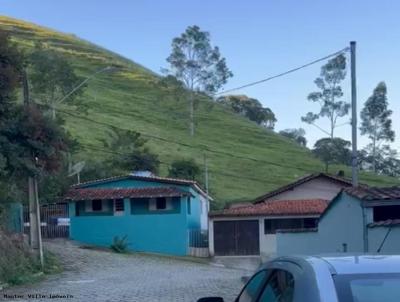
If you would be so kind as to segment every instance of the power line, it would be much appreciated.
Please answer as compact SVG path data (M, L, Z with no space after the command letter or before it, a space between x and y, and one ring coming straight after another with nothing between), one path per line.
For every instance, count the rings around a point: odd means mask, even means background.
M209 173L212 174L239 179L245 179L265 184L265 181L264 181L259 178L250 177L237 174L231 174L213 170L209 170ZM127 154L115 151L99 148L95 146L84 144L80 144L86 149L100 152L115 155L130 155L128 154ZM170 167L172 163L168 163L163 161L159 161L159 163L168 167Z
M233 154L228 152L215 150L211 149L207 146L203 145L197 146L175 141L167 139L152 135L146 134L139 132L142 136L172 144L175 144L181 146L198 150L205 151L216 154L227 156L234 158L248 160L265 164L276 166L283 168L287 168L310 172L311 169L307 169L302 167L298 167L289 165L285 165L270 161L258 159L250 157L242 156ZM131 129L127 129L115 126L107 123L101 122L85 117L69 112L62 110L57 110L60 112L81 119L94 123L116 129L124 131L132 131Z
M240 86L216 93L215 95L219 95L234 91L253 86L269 81L273 79L278 78L297 71L301 69L305 68L330 58L338 55L349 50L349 46L341 50L310 62L300 66L281 73L253 82Z

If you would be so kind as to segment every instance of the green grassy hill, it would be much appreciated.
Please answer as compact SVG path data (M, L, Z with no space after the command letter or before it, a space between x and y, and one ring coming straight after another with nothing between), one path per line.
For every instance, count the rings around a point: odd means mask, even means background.
M210 178L210 191L220 205L228 201L248 200L311 172L321 171L323 166L308 150L299 146L285 138L262 128L244 118L237 116L217 104L207 101L200 102L196 114L197 132L194 138L188 135L187 103L175 100L163 89L157 85L158 76L150 70L114 53L69 34L64 34L26 22L0 16L0 28L10 32L13 39L23 48L28 50L38 41L63 54L73 64L80 76L87 76L104 67L111 65L124 67L120 71L101 75L90 81L81 101L89 110L85 115L79 107L66 105L58 112L65 118L67 127L84 149L81 153L82 158L95 158L106 160L110 156L99 141L108 137L113 130L111 126L138 131L147 138L149 147L160 156L162 163L160 175L167 175L168 165L174 160L180 158L193 158L202 166L204 153L208 158ZM375 185L388 185L398 183L395 179L386 177L377 177L370 174L362 174L362 180ZM339 168L333 166L332 173Z

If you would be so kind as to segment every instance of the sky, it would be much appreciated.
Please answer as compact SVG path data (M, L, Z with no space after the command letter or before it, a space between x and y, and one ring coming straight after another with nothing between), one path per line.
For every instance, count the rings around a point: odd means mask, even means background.
M198 25L203 30L210 32L213 45L218 46L234 76L225 86L226 90L268 77L328 55L346 47L352 39L357 42L357 90L359 111L380 80L387 83L389 105L393 112L393 127L397 134L396 140L392 146L400 152L400 89L398 73L400 69L399 57L400 51L400 1L373 0L250 0L242 1L222 0L170 1L120 0L107 1L93 0L0 0L0 14L28 21L67 33L71 33L116 52L156 72L167 66L166 60L171 50L171 40L178 36L190 25ZM315 127L301 122L301 116L320 108L307 101L307 95L316 90L314 80L319 74L322 63L259 85L233 92L237 94L245 94L261 101L263 105L272 109L278 120L275 130L302 127L306 130L310 148L317 139L327 136ZM335 135L350 140L351 130L348 117L341 119ZM348 75L341 85L345 93L343 99L350 102L350 69ZM328 130L328 121L320 120L317 125ZM364 146L369 140L359 135L359 146Z

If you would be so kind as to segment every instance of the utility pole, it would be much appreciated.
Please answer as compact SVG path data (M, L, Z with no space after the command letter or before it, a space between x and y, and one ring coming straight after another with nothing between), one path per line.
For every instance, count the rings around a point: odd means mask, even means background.
M39 200L38 189L38 185L37 178L36 176L32 179L34 179L35 203L36 211L37 227L36 232L37 230L38 245L39 253L39 257L42 269L43 271L44 267L44 263L43 246L42 242L41 225L40 205Z
M207 196L207 202L209 201L208 194L209 194L208 189L208 171L207 158L205 153L204 156L204 162L205 178L205 185Z
M350 44L351 62L351 92L352 114L351 122L352 128L352 186L357 188L358 184L358 162L357 155L358 157L357 142L357 103L356 70L356 42L351 40ZM363 227L363 249L364 253L368 253L368 234L366 212L364 205L362 209Z
M205 180L206 198L206 210L209 211L209 182L208 167L207 158L205 152L204 154L204 162ZM208 224L208 219L207 222Z
M352 183L353 187L358 187L358 165L357 152L358 154L357 145L357 102L356 79L356 44L355 40L350 42L351 62L351 93L352 115L351 119L352 129Z
M38 248L38 242L37 221L35 203L35 194L34 181L33 177L28 177L28 190L29 212L30 234L29 241L31 248L36 249ZM24 106L29 106L30 103L29 88L28 80L26 70L25 72L25 68L22 72L23 95L24 101Z
M28 191L29 213L30 233L29 242L32 249L38 250L42 269L44 265L43 250L41 234L40 208L38 194L37 177L28 177ZM29 87L27 74L25 70L22 70L22 77L23 91L24 105L29 106L30 104ZM32 159L36 162L35 158Z

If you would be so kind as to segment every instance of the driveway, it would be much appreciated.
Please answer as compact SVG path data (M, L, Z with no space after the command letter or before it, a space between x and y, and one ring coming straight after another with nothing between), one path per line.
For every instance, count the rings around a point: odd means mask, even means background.
M0 292L0 300L11 301L141 301L196 301L199 297L208 296L222 296L227 301L232 301L242 286L241 277L249 272L242 270L219 267L201 263L160 256L136 254L123 255L104 251L100 251L81 248L69 240L54 240L46 243L46 247L60 257L65 269L63 273L49 277L43 282L27 286L16 287ZM5 294L13 296L17 298L6 298Z

